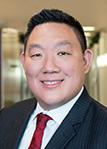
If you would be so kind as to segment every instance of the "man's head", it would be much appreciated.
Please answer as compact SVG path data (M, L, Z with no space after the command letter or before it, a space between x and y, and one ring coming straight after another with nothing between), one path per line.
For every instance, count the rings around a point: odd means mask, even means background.
M86 49L86 40L84 36L84 33L80 24L72 17L58 10L44 10L40 13L31 18L26 35L25 51L21 53L21 59L26 75L29 86L38 101L42 107L46 109L50 109L58 107L66 103L74 98L78 93L84 84L85 75L89 70L91 64L92 58L92 52L90 49Z
M43 10L39 13L33 16L29 21L27 31L25 35L25 49L26 51L26 47L27 41L29 37L29 36L34 28L39 25L45 23L54 22L59 23L63 23L68 25L72 28L76 35L79 41L83 52L86 50L84 49L87 49L86 37L85 37L83 29L81 25L78 20L77 20L72 16L71 16L68 14L60 10L52 9L53 10L45 9Z

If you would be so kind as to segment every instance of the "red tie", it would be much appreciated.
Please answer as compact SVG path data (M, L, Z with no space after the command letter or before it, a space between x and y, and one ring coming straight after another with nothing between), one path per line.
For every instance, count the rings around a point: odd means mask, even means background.
M30 145L28 149L40 149L41 145L44 132L44 130L48 121L49 120L53 119L47 115L45 115L41 113L37 115L37 122L36 126L37 124L36 129L35 131Z

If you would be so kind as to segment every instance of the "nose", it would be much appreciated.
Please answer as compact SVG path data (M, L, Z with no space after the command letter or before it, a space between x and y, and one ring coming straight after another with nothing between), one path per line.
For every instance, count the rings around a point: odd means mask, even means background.
M43 69L43 73L51 73L49 74L53 73L57 73L60 72L60 68L57 63L54 57L48 56L45 60L44 66Z

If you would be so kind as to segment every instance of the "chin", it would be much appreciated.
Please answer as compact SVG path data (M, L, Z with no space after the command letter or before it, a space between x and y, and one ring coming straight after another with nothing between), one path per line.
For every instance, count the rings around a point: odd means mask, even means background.
M40 103L41 107L44 109L49 111L50 110L57 108L61 105L60 104L54 103L42 103L44 102Z

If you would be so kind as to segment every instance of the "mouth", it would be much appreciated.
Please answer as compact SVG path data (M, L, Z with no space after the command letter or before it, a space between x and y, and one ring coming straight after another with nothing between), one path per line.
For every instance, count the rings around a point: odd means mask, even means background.
M44 86L48 88L54 88L60 86L64 80L65 79L60 79L62 80L45 80L40 82L44 85L42 86Z

